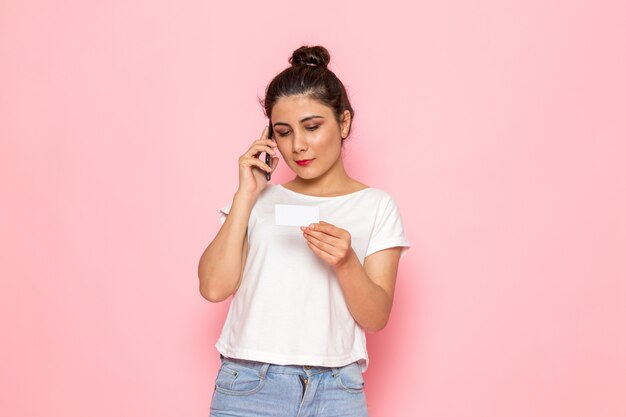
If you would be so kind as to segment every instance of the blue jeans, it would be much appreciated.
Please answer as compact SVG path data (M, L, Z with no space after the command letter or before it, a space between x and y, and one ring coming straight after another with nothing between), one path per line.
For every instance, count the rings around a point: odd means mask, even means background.
M220 354L221 364L216 379L210 409L210 417L331 417L367 417L368 413L362 372L356 361L341 367L331 367L288 365L282 365L225 357Z

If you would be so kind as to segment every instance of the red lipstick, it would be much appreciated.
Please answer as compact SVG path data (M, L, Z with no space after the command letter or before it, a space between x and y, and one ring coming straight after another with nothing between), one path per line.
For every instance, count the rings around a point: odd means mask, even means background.
M310 159L306 160L297 160L296 163L301 166L306 166L314 159Z

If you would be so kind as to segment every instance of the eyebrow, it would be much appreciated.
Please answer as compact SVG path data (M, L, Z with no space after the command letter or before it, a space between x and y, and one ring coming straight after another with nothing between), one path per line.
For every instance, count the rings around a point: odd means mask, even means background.
M311 119L318 118L325 118L322 116L317 115L313 115L304 118L300 120L300 123L302 123ZM281 122L277 122L273 124L273 127L275 127L278 125L284 125L289 127L291 126L287 123Z

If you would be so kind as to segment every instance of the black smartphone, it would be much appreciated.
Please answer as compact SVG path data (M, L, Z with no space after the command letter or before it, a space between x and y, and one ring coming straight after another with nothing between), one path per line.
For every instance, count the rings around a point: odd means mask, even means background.
M265 163L269 165L271 168L271 158L269 154L269 153L266 152L265 161ZM273 139L271 120L269 122L269 126L268 137L269 139ZM272 175L268 172L266 172L266 180L270 182L271 176Z

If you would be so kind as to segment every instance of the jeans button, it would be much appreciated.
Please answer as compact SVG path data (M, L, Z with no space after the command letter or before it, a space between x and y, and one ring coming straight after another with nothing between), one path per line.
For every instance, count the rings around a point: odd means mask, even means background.
M304 369L309 370L313 367L311 366L307 366L309 365L305 366L304 365Z

